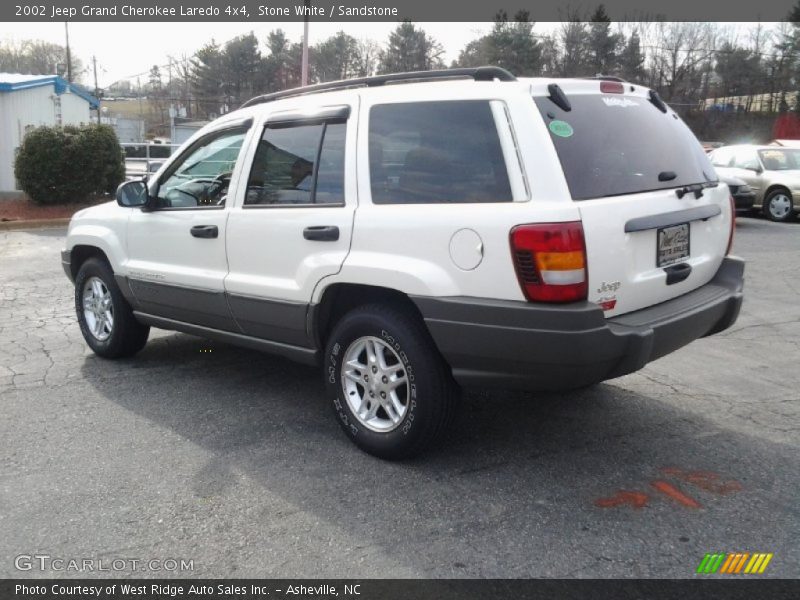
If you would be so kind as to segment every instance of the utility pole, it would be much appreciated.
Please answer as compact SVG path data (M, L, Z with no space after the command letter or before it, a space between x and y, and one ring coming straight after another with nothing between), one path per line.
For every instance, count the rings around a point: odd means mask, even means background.
M138 99L140 119L144 122L144 117L142 103L142 89L141 84L140 77L137 76Z
M309 58L308 51L309 22L310 4L310 0L304 0L304 31L302 47L301 87L308 85Z
M93 68L94 77L95 97L98 101L97 112L97 120L98 126L101 122L100 97L97 76L97 65L96 56L92 56Z
M72 84L72 76L71 53L70 48L69 37L68 22L65 22L66 44L66 58L67 66L66 64L67 76L67 81Z

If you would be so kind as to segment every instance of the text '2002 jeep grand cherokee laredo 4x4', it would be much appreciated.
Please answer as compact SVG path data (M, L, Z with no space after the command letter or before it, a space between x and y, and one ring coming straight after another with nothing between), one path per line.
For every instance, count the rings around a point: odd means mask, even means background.
M149 182L123 183L116 202L83 210L71 222L63 257L65 270L74 281L77 314L85 340L98 355L111 358L133 355L144 346L151 325L281 354L306 363L321 364L334 412L346 433L362 450L393 459L418 453L441 432L453 414L460 385L486 384L542 390L578 388L631 372L697 338L719 332L735 322L742 300L743 262L728 255L735 225L729 195L691 131L654 93L638 85L604 79L516 79L502 68L484 68L395 75L319 85L259 97L201 129Z

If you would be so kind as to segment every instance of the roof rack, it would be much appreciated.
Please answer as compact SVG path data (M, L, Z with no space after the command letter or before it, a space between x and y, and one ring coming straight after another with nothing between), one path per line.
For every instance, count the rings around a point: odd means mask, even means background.
M311 94L327 91L346 89L360 87L374 87L399 82L425 82L446 79L471 78L477 81L516 81L516 77L508 71L502 68L494 66L483 66L474 68L461 68L411 72L390 74L321 83L272 93L254 97L243 104L242 108L286 98Z

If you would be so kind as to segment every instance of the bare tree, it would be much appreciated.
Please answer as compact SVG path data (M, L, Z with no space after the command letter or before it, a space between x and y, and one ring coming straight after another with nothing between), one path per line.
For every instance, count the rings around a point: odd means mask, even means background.
M708 64L714 61L716 47L717 31L713 23L685 22L657 23L656 46L650 56L650 64L655 80L655 85L667 101L687 103L699 99L698 94L708 73Z

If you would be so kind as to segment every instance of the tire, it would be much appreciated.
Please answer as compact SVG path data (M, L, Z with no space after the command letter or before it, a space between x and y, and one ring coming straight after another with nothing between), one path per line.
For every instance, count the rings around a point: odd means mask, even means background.
M770 220L776 222L786 222L792 219L794 212L793 199L791 193L784 189L778 189L771 192L763 201L762 210L763 214Z
M105 261L97 258L90 258L81 265L75 280L75 308L82 335L93 352L102 357L111 359L133 356L146 345L150 327L136 321L130 306L121 293L109 264ZM92 309L96 309L104 314L108 314L110 306L110 326L108 320L100 318ZM85 308L85 302L92 306ZM100 293L94 293L95 288Z
M351 310L335 325L326 344L324 371L327 390L337 420L348 437L362 450L380 458L392 460L407 458L420 454L440 438L454 416L459 399L458 387L423 323L409 312L389 304L370 304ZM373 356L382 355L384 360L370 366L370 342ZM405 383L394 388L395 396L391 392L394 376L400 381L405 377ZM354 356L361 368L351 367ZM367 415L358 416L356 408L361 408ZM365 375L372 378L368 383L360 381ZM380 393L389 394L381 399Z

